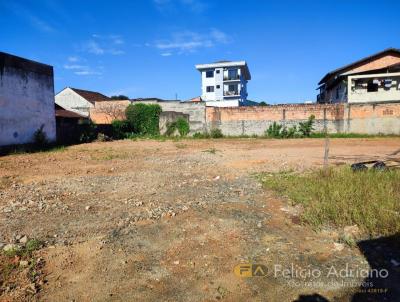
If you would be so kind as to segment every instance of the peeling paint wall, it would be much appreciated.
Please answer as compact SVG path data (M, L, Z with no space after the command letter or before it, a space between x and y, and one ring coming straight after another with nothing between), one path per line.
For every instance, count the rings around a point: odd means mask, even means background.
M43 125L48 138L51 142L56 139L56 131L54 101L54 92L53 67L0 52L0 146L28 143L33 141L33 133Z

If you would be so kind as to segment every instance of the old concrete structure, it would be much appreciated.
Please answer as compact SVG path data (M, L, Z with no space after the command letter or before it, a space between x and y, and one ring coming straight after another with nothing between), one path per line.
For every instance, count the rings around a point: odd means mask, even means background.
M79 89L67 87L55 95L55 103L65 109L79 114L83 116L88 117L90 108L94 107L95 102L108 101L112 100L110 98L100 93L86 90Z
M125 119L125 110L128 105L134 103L159 104L163 112L178 112L187 115L189 119L190 133L202 132L206 131L205 108L206 107L204 102L200 102L196 103L192 102L170 101L166 101L152 98L154 99L121 101L109 101L97 103L90 109L90 118L97 124L109 124L115 119ZM170 121L171 114L170 114L164 118L169 121Z
M49 140L53 142L56 138L56 130L54 104L54 90L53 67L5 53L0 52L0 146L28 143L33 141L33 133L43 125L43 129L46 133Z
M320 92L317 98L317 103L340 103L344 102L353 103L378 102L387 102L400 101L400 79L399 75L400 69L400 49L390 48L330 72L325 75L318 84Z

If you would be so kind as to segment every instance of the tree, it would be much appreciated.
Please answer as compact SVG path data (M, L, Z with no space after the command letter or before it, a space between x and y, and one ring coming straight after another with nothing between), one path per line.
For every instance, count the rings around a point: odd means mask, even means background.
M124 95L114 95L110 97L112 100L129 100L129 97Z
M104 121L99 123L109 123L113 121L114 120L123 120L126 118L125 115L126 104L121 104L118 102L96 102L95 108L94 109L92 113L92 117L96 120L100 115L100 119Z
M260 103L259 101L259 106L267 106L267 103L265 101L261 101Z

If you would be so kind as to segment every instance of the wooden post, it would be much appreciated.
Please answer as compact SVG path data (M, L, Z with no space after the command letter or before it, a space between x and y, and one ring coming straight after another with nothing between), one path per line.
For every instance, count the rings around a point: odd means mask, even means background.
M327 172L328 168L329 149L329 146L330 142L327 127L327 117L326 108L324 108L324 126L325 142L324 159L324 171Z

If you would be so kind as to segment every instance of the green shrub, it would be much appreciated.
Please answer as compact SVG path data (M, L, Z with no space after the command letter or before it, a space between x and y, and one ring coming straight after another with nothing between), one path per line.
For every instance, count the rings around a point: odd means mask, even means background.
M128 133L132 132L132 130L130 126L130 123L126 120L115 120L111 122L112 128L113 139L121 139L126 138L127 134Z
M206 132L196 132L195 134L194 132L193 138L198 139L203 139L210 138L210 134Z
M285 138L306 137L310 137L314 128L313 127L315 120L315 116L313 115L312 114L306 122L300 122L298 128L295 124L291 127L287 128L284 126L275 122L269 126L265 133L266 137L277 138Z
M210 132L210 137L213 138L222 138L223 136L223 135L222 131L218 128L213 128Z
M266 131L266 136L273 138L281 138L281 131L283 127L283 126L277 123L278 122L272 122L274 123L270 125Z
M81 143L86 143L91 142L97 138L97 134L96 131L97 127L95 123L91 121L90 121L83 125L82 126L82 132L80 136L79 141Z
M189 132L190 129L189 124L184 118L181 117L179 118L173 122L167 124L167 130L165 134L168 136L170 136L174 134L177 129L178 131L180 136L186 136Z
M133 132L137 134L144 135L159 135L159 117L162 110L158 104L147 104L139 103L137 104L130 104L127 108L125 112L128 122Z
M298 130L303 137L310 137L311 134L314 128L313 127L313 126L315 122L315 116L313 115L311 115L306 122L300 122L299 124L299 128Z
M34 145L39 148L42 148L47 146L48 145L48 141L46 132L43 130L44 126L44 124L42 124L40 128L35 131L33 137Z

